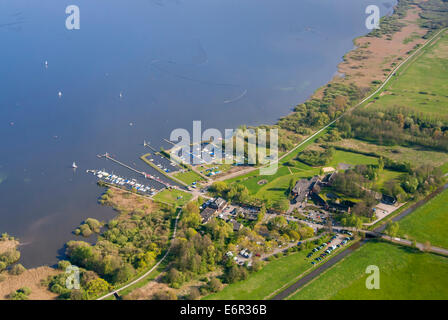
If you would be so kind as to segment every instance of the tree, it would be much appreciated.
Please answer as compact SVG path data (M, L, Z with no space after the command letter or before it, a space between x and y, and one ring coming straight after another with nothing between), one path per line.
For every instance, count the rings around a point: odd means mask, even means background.
M399 225L398 222L389 222L386 227L385 232L385 233L391 237L396 237L398 234L399 229Z
M98 279L91 280L87 285L86 291L89 297L94 297L102 293L107 292L110 288L110 286L108 282L101 278L96 278Z
M182 284L185 280L185 278L182 272L179 271L175 268L171 268L168 272L166 276L166 280L172 288L180 288Z
M131 265L127 264L125 264L125 265L117 269L116 270L113 281L115 283L123 283L129 280L135 274L135 270L134 269Z
M198 288L196 287L192 287L190 290L188 297L188 300L195 300L199 299L199 298L201 295Z
M222 197L225 197L225 195L228 191L229 188L228 187L227 183L223 181L217 181L213 183L210 188L210 191L213 192Z
M210 292L217 292L221 290L223 286L221 282L218 278L213 278L209 281L208 286L208 288Z
M31 289L27 287L23 287L10 294L11 299L14 300L28 300L28 297L31 293Z
M26 271L26 269L23 265L19 264L17 264L13 266L9 271L10 274L13 275L19 275Z
M160 290L153 295L153 300L177 300L177 295L171 290Z
M193 202L189 202L183 209L182 224L188 227L195 229L200 225L202 220L199 211L199 207L197 203Z
M71 263L70 262L65 260L62 260L58 262L58 269L61 270L66 270L70 265L71 267Z

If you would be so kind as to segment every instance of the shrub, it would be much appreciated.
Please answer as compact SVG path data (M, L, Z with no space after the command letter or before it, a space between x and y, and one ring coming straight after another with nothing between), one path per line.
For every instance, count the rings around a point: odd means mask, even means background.
M153 300L177 300L177 296L173 291L169 290L160 290L153 295Z
M200 296L201 295L199 289L196 287L192 287L194 288L191 288L188 296L188 300L197 300Z
M23 287L10 294L11 299L14 300L28 300L28 297L31 293L31 289L30 289L27 287Z
M221 291L223 286L220 280L216 278L212 278L208 284L208 287L211 292L216 292Z
M61 270L66 270L70 265L71 267L71 263L70 262L65 260L62 260L58 262L58 269Z
M23 265L19 264L17 264L13 266L9 271L10 274L13 275L19 275L23 273L23 272L27 270L26 269Z

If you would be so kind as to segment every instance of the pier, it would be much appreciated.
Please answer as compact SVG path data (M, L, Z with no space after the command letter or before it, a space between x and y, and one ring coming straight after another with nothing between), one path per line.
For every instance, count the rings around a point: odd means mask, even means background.
M110 160L118 164L119 165L124 167L132 171L145 177L146 179L153 180L163 185L167 188L173 188L175 187L163 181L159 178L142 171L136 170L138 169L133 168L128 165L117 160L112 157L106 152L105 154L101 155L97 155L98 158L104 158L108 160Z
M156 154L160 153L147 142L144 140L143 145L145 147L147 147Z

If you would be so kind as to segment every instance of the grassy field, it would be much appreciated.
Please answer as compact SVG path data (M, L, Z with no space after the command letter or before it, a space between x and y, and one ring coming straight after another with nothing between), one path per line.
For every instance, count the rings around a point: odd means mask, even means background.
M393 171L385 169L381 171L381 172L379 175L378 180L375 181L375 185L380 189L383 187L386 182L393 180L398 180L399 178L403 173L401 172Z
M385 109L396 106L404 106L412 108L416 112L433 117L448 117L448 98L446 86L448 82L448 74L446 71L448 67L448 36L446 32L437 42L424 50L417 60L399 72L399 77L391 81L383 95L381 95L377 101L369 106L374 108Z
M297 300L314 299L386 299L448 299L448 258L426 253L414 253L412 249L379 242L373 242L365 245L327 271L289 298ZM365 285L367 275L365 271L368 265L375 265L379 267L380 273L380 289L368 290Z
M333 145L349 149L358 150L362 152L373 152L378 155L389 158L396 161L405 161L411 163L417 167L425 164L429 164L435 167L448 163L448 154L444 152L433 151L425 150L421 148L411 148L400 146L382 146L354 139L345 139L333 143Z
M272 201L275 201L283 198L287 198L288 196L286 192L289 186L290 179L293 179L294 183L298 180L302 178L307 178L311 177L316 174L318 174L318 170L299 171L295 172L291 168L291 173L286 174L278 177L271 181L267 184L263 185L255 194L257 198L264 199L268 199Z
M174 174L173 175L174 177L183 182L189 185L193 183L194 182L204 181L204 180L200 175L195 172L191 170L188 171Z
M206 300L220 300L224 299L235 300L242 300L246 299L259 300L264 298L290 281L311 267L311 264L305 258L308 251L306 250L269 262L262 270L250 275L246 280L226 286L222 291L205 297Z
M337 150L331 162L328 166L333 167L337 169L339 164L359 165L364 164L376 164L378 163L378 159L374 157L364 155L356 153Z
M430 241L432 245L448 248L448 189L447 189L411 214L404 218L399 222L400 228L400 234L405 234L414 238L419 242L423 242Z
M294 162L294 166L288 166L283 163L280 164L276 174L267 176L260 176L258 170L242 176L227 180L228 183L239 183L245 185L251 194L260 199L268 199L272 201L276 201L287 197L286 190L288 189L290 180L293 179L294 183L301 178L309 178L319 174L321 168L330 166L337 168L340 163L352 165L365 164L375 164L378 162L378 158L355 153L337 150L332 161L329 165L314 168L302 163L298 161Z
M170 190L166 189L154 196L154 200L157 201L170 204L177 206L176 207L185 205L187 203L191 200L192 196L191 194L176 189L172 189Z

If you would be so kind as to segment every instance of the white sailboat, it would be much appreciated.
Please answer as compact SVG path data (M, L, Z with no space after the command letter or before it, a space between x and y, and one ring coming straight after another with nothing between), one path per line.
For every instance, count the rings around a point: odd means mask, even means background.
M76 163L74 162L73 161L72 168L74 169L78 168L77 167Z
M58 93L58 97L61 98L62 97L62 93L60 90Z

